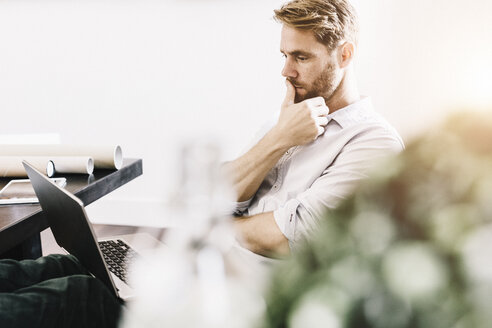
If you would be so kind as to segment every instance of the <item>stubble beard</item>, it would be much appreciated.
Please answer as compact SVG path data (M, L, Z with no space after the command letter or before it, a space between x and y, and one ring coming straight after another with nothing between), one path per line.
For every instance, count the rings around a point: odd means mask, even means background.
M296 103L302 102L303 100L321 96L325 99L325 102L328 102L333 95L335 91L338 87L340 83L337 79L334 65L328 63L319 75L310 86L303 86L307 91L307 93L303 95L299 95L296 91L295 102ZM293 84L297 84L294 81Z

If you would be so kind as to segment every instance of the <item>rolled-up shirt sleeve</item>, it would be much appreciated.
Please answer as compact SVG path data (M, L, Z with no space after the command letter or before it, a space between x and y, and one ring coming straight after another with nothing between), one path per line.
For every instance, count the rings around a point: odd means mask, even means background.
M273 215L280 230L289 241L291 249L302 239L307 237L318 228L320 221L326 215L328 210L334 208L354 191L361 179L365 178L369 169L373 167L386 156L397 153L403 149L403 145L400 140L389 134L377 135L360 135L346 144L333 163L325 169L321 175L312 184L310 188L290 199L274 211Z

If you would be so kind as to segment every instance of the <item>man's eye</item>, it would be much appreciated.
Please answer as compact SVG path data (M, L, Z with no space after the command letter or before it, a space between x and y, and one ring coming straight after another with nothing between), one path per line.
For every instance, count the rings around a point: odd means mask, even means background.
M286 54L282 54L280 55L284 58L287 58Z
M296 58L300 61L304 61L308 59L307 57L300 56Z

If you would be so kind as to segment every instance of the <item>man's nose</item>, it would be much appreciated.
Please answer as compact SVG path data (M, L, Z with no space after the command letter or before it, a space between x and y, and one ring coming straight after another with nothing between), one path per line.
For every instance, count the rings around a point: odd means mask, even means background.
M281 76L292 78L297 78L298 73L297 72L295 68L292 64L289 59L286 59L284 66L281 73L283 75Z

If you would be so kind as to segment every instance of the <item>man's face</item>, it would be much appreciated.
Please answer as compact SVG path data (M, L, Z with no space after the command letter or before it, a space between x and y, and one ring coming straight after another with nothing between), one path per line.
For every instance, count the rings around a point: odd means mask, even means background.
M319 96L323 97L326 101L330 99L339 84L341 79L340 74L336 59L336 51L329 52L326 46L319 42L311 31L298 29L284 25L282 29L280 50L285 58L285 63L281 74L292 83L296 89L295 103L299 102L303 100Z

